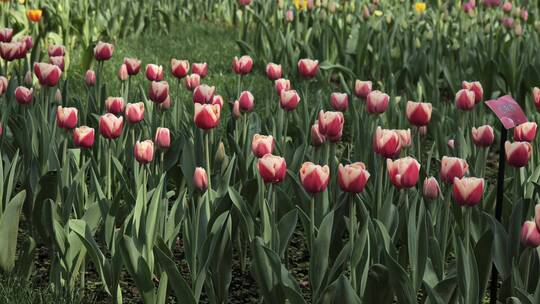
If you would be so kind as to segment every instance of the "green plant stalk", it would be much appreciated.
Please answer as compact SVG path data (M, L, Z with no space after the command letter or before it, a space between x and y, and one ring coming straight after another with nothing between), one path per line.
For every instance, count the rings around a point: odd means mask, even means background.
M421 161L422 156L421 151L421 140L420 129L421 128L417 127L416 138L417 136L417 155L418 161L421 165L422 162Z
M196 280L198 276L198 262L197 255L199 239L199 235L201 210L202 205L201 203L199 194L197 193L194 198L195 212L195 217L193 225L195 229L194 234L194 238L192 246L192 255L193 261L192 270L192 284L195 284ZM208 192L207 195L208 197Z
M282 147L283 151L282 152L284 158L286 155L286 141L288 129L288 116L286 111L282 109L284 121L284 131L282 137Z
M271 211L270 217L271 235L270 246L269 246L274 252L278 253L277 247L277 243L276 239L277 235L276 228L276 207L275 203L274 194L273 184L271 182L268 187L268 202L270 206L270 213Z
M470 248L471 222L472 207L465 207L464 222L464 234L465 232L464 239L464 244L467 256L470 257L470 252L469 248Z
M349 263L350 271L350 278L352 287L355 292L357 287L356 276L356 271L354 267L353 261L354 251L354 240L356 236L356 226L357 222L356 215L356 211L354 203L354 196L351 194L347 194L350 207L350 211L349 220L350 227L349 231L350 235L349 239L350 243L350 259Z
M441 245L440 243L441 249L442 261L446 261L447 238L448 236L449 226L448 228L449 222L451 203L451 185L446 193L445 202L443 206L444 210L442 211L444 212L443 229L441 237Z
M210 154L209 137L210 135L208 131L205 131L204 135L205 139L205 150L206 158L205 156L206 164L206 168L208 179L208 187L207 192L208 190L207 197L209 205L210 206L212 199L211 195L212 191L212 187L211 178L212 174L211 167Z
M110 200L112 200L112 174L111 170L112 154L112 149L111 144L112 146L111 140L108 140L108 147L107 166L107 198Z
M315 235L315 196L313 195L311 196L310 205L310 239L309 237L310 242L309 246L310 248L310 252L312 252L313 254Z
M380 163L379 164L379 168L377 176L376 201L375 212L374 217L378 219L382 218L381 217L381 214L379 214L382 204L383 183L384 167L384 160L380 158L379 159Z

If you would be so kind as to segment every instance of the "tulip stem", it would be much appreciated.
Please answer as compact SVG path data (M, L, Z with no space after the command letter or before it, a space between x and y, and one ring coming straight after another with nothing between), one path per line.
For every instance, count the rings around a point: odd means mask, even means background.
M311 248L310 252L313 253L315 236L315 206L314 208L315 203L315 199L314 194L311 198L310 203L310 248Z
M108 143L108 147L107 166L107 198L110 200L112 200L112 183L111 168L112 156L112 152L111 143L109 139Z
M286 151L286 141L288 129L288 116L286 111L285 110L281 110L283 111L284 125L284 132L282 138L282 149L283 157L285 157Z
M354 247L354 240L356 236L356 211L354 203L354 198L352 194L347 194L350 207L349 223L350 225L349 233L350 243L350 276L352 288L356 291L356 275L355 266L353 261Z
M308 105L308 97L309 81L305 79L303 87L303 94L304 103L303 101L304 117L304 122L306 133L306 140L307 140L309 132L309 121L310 121Z
M420 126L419 128L418 126L416 135L417 137L417 155L418 161L421 165L421 160L422 156L421 151L421 143Z
M471 221L472 207L465 207L464 226L464 234L465 232L464 239L464 244L466 252L467 257L470 257L469 253L470 243L470 236L471 232L470 229Z
M450 184L446 193L445 199L445 203L443 206L444 214L444 218L443 227L441 238L442 238L441 243L441 249L442 261L445 261L446 251L448 239L447 240L448 233L448 229L451 205L451 196L452 188Z
M211 193L212 189L211 178L212 174L211 172L210 157L210 153L209 138L210 134L208 131L204 132L205 142L206 164L206 168L208 179L208 190L207 196L210 204L211 200Z
M375 214L375 218L376 218L380 219L381 215L379 213L381 208L382 202L383 183L384 165L384 160L380 158L379 159L380 163L379 165L379 169L377 173L377 181L376 198Z

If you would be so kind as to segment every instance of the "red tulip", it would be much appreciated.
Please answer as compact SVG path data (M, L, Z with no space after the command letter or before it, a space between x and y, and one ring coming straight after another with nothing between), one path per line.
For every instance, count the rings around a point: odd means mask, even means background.
M283 90L281 91L280 100L280 107L287 111L291 111L295 109L298 105L300 101L300 97L296 91L294 90Z
M199 128L206 130L216 127L219 123L220 116L221 112L221 108L219 105L203 104L195 103L194 114L194 119L195 125Z
M260 158L259 157L258 164L259 174L265 183L271 183L275 184L279 183L283 181L286 175L286 168L287 168L285 159L283 157L277 156L271 154L267 154Z
M113 113L108 113L101 116L99 120L99 128L100 132L105 138L109 139L113 139L117 138L122 134L123 128L123 117L116 117Z
M200 85L200 76L197 74L193 74L186 76L185 81L186 88L191 91L195 90L194 89Z
M260 158L267 154L271 154L274 151L275 143L272 135L267 136L258 134L253 135L252 144L252 151L255 156L255 157Z
M380 114L384 112L385 112L388 107L389 101L389 95L388 95L377 90L375 90L368 94L366 102L366 109L368 113L375 114Z
M253 61L251 57L247 55L245 55L239 58L235 56L232 63L233 71L237 74L242 75L246 75L250 73L252 69L253 65Z
M197 167L194 172L193 179L193 183L194 185L199 191L204 192L208 187L208 177L205 169L201 167Z
M0 30L0 42L11 42L13 35L13 29L9 28L3 28L1 29Z
M108 112L113 114L118 115L124 112L125 105L124 101L122 97L108 97L105 102L105 105Z
M165 101L169 94L169 84L165 81L155 82L157 81L152 81L149 87L149 93L148 93L150 100L151 100L156 103L161 103Z
M142 164L146 164L150 163L153 159L154 155L154 143L150 140L146 140L141 142L139 141L136 142L134 148L134 154L135 158L138 162Z
M126 66L127 74L131 76L136 75L140 72L141 66L141 60L139 60L135 58L124 58L124 65Z
M475 94L473 91L466 89L462 89L456 93L455 100L456 107L461 110L466 111L473 109L475 104Z
M532 221L525 221L521 229L520 237L521 243L525 246L533 248L540 246L540 232L537 227L535 223Z
M128 80L129 75L128 74L127 66L124 64L122 64L119 69L118 72L118 78L120 81L124 81Z
M3 59L7 61L11 61L23 58L26 54L26 46L24 43L18 42L11 42L9 43L0 43L0 57Z
M339 165L338 172L338 182L340 187L342 191L346 192L355 193L361 193L364 189L370 176L369 172L367 171L364 163L360 162L356 162L351 164L343 166L342 164Z
M538 229L540 229L540 204L536 204L535 207L535 222Z
M185 60L178 60L173 58L171 61L171 72L173 76L179 79L181 79L187 76L189 71L189 65L190 67L189 61Z
M95 131L94 129L87 126L82 126L78 128L75 128L73 135L73 139L75 146L83 148L90 148L92 147L94 143Z
M29 104L32 102L33 96L33 89L31 88L29 89L23 86L20 86L15 89L15 97L16 101L20 104Z
M27 36L22 36L19 40L19 42L24 43L25 47L25 52L27 52L31 50L33 46L33 40L32 36L26 35Z
M168 149L170 146L171 141L170 134L170 130L167 128L162 127L158 127L156 131L155 138L155 142L158 148L161 149Z
M421 167L417 160L411 157L406 157L395 160L387 159L387 168L390 179L393 185L399 189L403 188L407 188L414 187L418 181L419 177L419 171Z
M335 112L329 111L325 112L321 110L319 113L318 120L319 131L327 137L330 141L335 143L341 139L344 123L344 117L343 113L339 112Z
M2 96L6 93L8 86L8 81L6 77L2 76L0 76L0 96Z
M266 74L269 80L274 81L282 77L282 66L278 64L270 63L268 63L266 67Z
M448 183L452 183L454 180L454 178L462 178L468 171L468 164L466 160L461 158L444 156L441 161L440 177L443 182Z
M245 6L250 5L252 0L238 0L238 4L241 6Z
M112 44L106 43L100 41L95 47L94 50L94 56L97 61L104 61L109 60L112 56L114 51L114 47Z
M193 63L192 67L192 71L194 74L198 74L202 79L206 77L208 72L208 64L206 63Z
M330 174L330 170L327 165L323 166L317 165L311 162L304 162L300 170L300 176L301 182L305 190L310 193L318 193L323 191L327 188L329 181Z
M535 105L536 108L540 110L540 88L536 87L534 88L533 89L533 101Z
M453 184L453 195L454 199L458 205L463 206L467 206L471 207L479 203L482 198L484 190L484 178L468 177L459 178L455 177Z
M511 12L512 10L512 3L510 2L505 2L502 7L502 10L507 13Z
M214 95L212 99L211 104L215 105L219 105L221 107L219 108L223 108L224 102L222 96L218 95Z
M202 103L200 104L210 103L213 99L215 92L215 87L213 86L209 86L205 84L202 84L195 88L193 92L193 102L196 103Z
M48 56L50 57L54 57L65 56L65 47L62 45L49 45L47 50L48 52Z
M514 130L514 140L517 141L524 141L531 142L535 139L537 128L537 124L534 122L526 122L515 127Z
M34 63L34 71L41 85L46 86L53 87L57 85L60 79L62 72L58 66L46 63Z
M423 189L423 196L428 200L433 200L439 197L441 193L441 190L438 182L435 177L429 177L424 180Z
M160 110L165 111L165 110L170 109L171 105L171 100L170 95L168 95L165 100L161 103L159 105Z
M366 81L356 80L355 85L354 92L355 90L355 95L360 98L366 98L372 90L372 82L370 81Z
M479 81L471 82L463 81L462 84L462 89L465 89L470 90L474 92L475 100L476 103L482 101L484 93L483 90L482 86Z
M275 88L277 92L278 96L281 96L281 92L285 90L290 90L291 86L290 87L290 82L288 79L280 78L275 81Z
M383 129L379 126L376 130L373 140L373 148L376 153L386 158L395 158L400 155L402 141L399 134L394 130Z
M253 110L254 106L254 98L252 94L248 91L243 91L240 95L239 100L238 98L240 109L243 112L250 112Z
M506 160L508 164L514 167L523 167L527 165L530 158L532 154L532 145L528 142L518 142L510 143L509 141L505 141L505 146Z
M412 124L416 126L424 126L428 124L431 118L432 110L432 103L427 103L408 101L406 107L406 114L408 121Z
M326 139L325 135L320 133L318 123L316 122L311 128L311 144L316 147L321 145L325 143Z
M315 77L317 73L319 64L318 60L304 59L302 59L298 61L298 72L301 77L309 79Z
M76 108L70 107L66 107L58 106L56 114L56 121L59 128L68 129L72 129L76 127L78 120L78 111Z
M241 116L240 105L238 100L237 100L233 103L233 107L232 111L233 115L236 119L240 117Z
M333 92L330 97L330 101L331 105L334 110L343 112L347 110L349 103L349 99L347 94L343 93L339 93Z
M94 86L96 83L96 75L94 71L92 70L87 70L85 74L85 84L90 87Z
M125 116L128 122L132 124L136 124L144 119L145 106L143 102L140 102L136 103L128 103L125 109Z
M151 64L147 64L145 71L145 74L148 80L155 82L156 81L162 81L164 77L164 71L162 66L161 65Z
M476 146L481 147L487 147L491 145L494 141L494 131L492 127L488 125L484 125L477 128L473 127L471 131L473 142Z

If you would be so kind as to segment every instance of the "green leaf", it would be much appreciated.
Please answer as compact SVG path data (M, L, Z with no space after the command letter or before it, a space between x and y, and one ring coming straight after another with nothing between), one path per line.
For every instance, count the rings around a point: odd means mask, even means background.
M14 197L11 200L7 205L6 208L0 218L0 240L2 240L0 248L0 268L5 272L10 272L15 265L18 231L20 214L26 195L26 191L23 190Z

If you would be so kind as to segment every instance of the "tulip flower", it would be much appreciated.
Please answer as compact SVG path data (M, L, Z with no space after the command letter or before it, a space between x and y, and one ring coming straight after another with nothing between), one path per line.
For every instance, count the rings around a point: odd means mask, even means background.
M343 113L339 112L335 112L329 111L325 112L321 110L318 116L318 124L320 133L325 135L330 141L334 143L340 140L342 136L342 133L344 125L344 117Z
M535 106L539 111L540 109L540 88L534 86L532 94L533 96L533 101Z
M245 6L250 5L252 0L238 0L238 4L241 6Z
M475 104L475 94L473 91L466 89L462 89L456 93L455 100L456 107L461 110L466 111L473 109Z
M510 2L505 2L502 6L502 10L507 13L511 12L512 10L512 3Z
M338 171L338 182L340 187L342 191L352 193L361 193L364 189L370 176L369 172L367 171L364 163L360 162L355 162L355 163L343 166L342 164L339 164Z
M215 105L219 105L221 107L219 108L223 108L224 102L222 96L218 95L214 95L212 99L211 104Z
M192 91L197 87L200 85L200 81L201 77L197 74L192 74L187 76L186 75L185 82L186 88L190 91Z
M208 64L206 63L193 63L192 68L192 72L199 75L201 79L203 79L207 76L208 70Z
M455 177L453 184L453 195L454 199L458 205L471 207L479 203L482 198L484 190L484 178L468 177L459 178Z
M59 67L61 71L64 71L65 63L64 57L62 56L59 56L55 57L49 57L49 63L55 65Z
M61 104L63 99L62 98L62 94L59 88L57 88L54 96L54 99L56 103Z
M349 99L347 94L343 93L339 93L333 92L330 97L330 101L331 105L334 110L343 112L347 110L349 102Z
M87 126L80 126L82 127L75 128L73 134L73 139L75 146L82 148L86 148L87 149L92 147L94 143L95 134L95 130L94 129Z
M3 134L4 128L3 130L3 125L4 124L0 123L0 136L4 135Z
M521 14L520 15L523 21L526 22L528 21L529 14L527 10L526 9L522 9L521 12Z
M236 74L241 75L246 75L250 73L252 69L253 65L253 60L250 56L246 55L243 56L239 58L235 56L232 63L233 70Z
M164 111L170 109L171 105L171 99L169 94L165 99L166 100L159 104L159 106L160 110Z
M380 114L385 112L388 106L389 102L389 95L388 95L377 90L375 90L368 94L366 101L366 109L368 113L373 114Z
M123 128L123 117L116 117L113 113L108 113L101 116L99 120L99 128L100 132L105 138L109 139L113 139L117 138L122 134Z
M116 115L120 114L124 111L125 105L124 101L122 97L108 97L105 102L105 105L108 112Z
M92 70L87 70L85 74L85 84L89 87L91 87L95 85L96 83L96 75L94 71Z
M125 116L128 122L132 124L135 124L143 120L144 118L145 107L143 102L139 102L137 103L128 103L125 109Z
M0 31L0 42L11 42L13 35L13 29L9 28L1 28Z
M370 81L366 81L356 80L355 82L355 86L354 91L356 96L360 98L367 98L367 96L371 93L372 89L372 82Z
M535 139L537 128L537 124L534 122L526 122L515 127L514 130L514 140L517 141L524 141L531 142Z
M156 81L162 81L164 77L164 71L162 66L160 65L152 64L148 64L145 70L145 74L148 80L155 82Z
M271 154L273 152L275 145L274 139L272 135L267 136L258 134L253 135L252 144L252 151L255 156L255 157L260 158L267 154Z
M206 130L212 129L212 128L216 127L219 123L220 116L221 112L221 108L219 105L203 104L195 103L194 114L194 119L195 125L199 128Z
M476 146L481 147L487 147L491 145L494 141L494 131L492 127L488 125L484 125L477 128L473 127L471 131L473 142Z
M301 77L308 79L315 77L317 73L319 64L318 60L304 59L302 59L298 61L298 72Z
M130 76L136 75L140 72L141 66L141 60L139 60L135 58L124 58L124 62L123 62L126 67L127 73Z
M129 75L128 74L127 66L124 64L122 64L119 69L118 72L118 78L120 81L124 81L128 80Z
M423 136L427 135L428 130L427 126L422 126L418 128L418 131L419 135Z
M310 193L318 193L323 191L327 188L329 181L330 174L330 170L327 165L323 166L317 165L311 162L306 162L302 164L300 171L300 176L301 182L305 190Z
M208 177L205 169L201 167L197 167L194 172L193 179L193 183L194 185L199 191L204 192L208 187Z
M440 177L443 182L448 183L452 183L454 180L454 178L462 178L468 171L468 164L466 160L461 158L444 156L441 161Z
M472 82L463 81L462 84L462 89L466 89L474 92L475 100L476 103L482 101L483 97L484 94L482 85L478 81Z
M311 128L311 142L312 146L318 147L325 143L326 139L325 135L320 133L318 123L316 122Z
M285 19L286 22L288 23L292 23L294 20L294 11L290 9L286 11L284 15Z
M8 86L8 81L6 77L2 76L0 76L0 96L2 96L6 93Z
M47 50L49 58L50 57L66 56L65 55L65 47L62 45L57 45L51 44L53 45L49 45Z
M254 106L254 98L250 91L243 91L238 99L239 103L240 109L243 112L250 112L253 110Z
M522 226L520 236L521 243L525 246L533 248L540 246L540 232L534 221L525 221L523 225Z
M290 90L291 87L290 82L288 79L280 78L275 81L275 88L277 92L278 96L281 96L281 92L285 90Z
M298 105L300 101L300 97L298 93L294 90L283 90L281 91L280 100L280 107L287 111L291 111L295 109Z
M101 42L98 42L94 49L94 58L98 61L104 61L109 60L112 56L114 51L114 47L113 45L109 43L105 43L100 41Z
M454 139L450 139L447 141L447 145L450 150L453 150L455 147L455 141Z
M232 113L234 117L234 118L239 119L237 118L241 117L240 105L238 100L236 100L233 104Z
M34 63L34 72L38 79L40 84L44 86L53 87L57 85L60 79L62 72L60 68L54 65L46 63Z
M210 103L213 99L215 92L215 87L213 86L209 86L205 84L202 84L195 88L193 92L193 102L196 103L202 103L200 104Z
M440 196L441 192L441 190L438 182L436 178L434 177L429 177L424 180L422 192L425 199L430 200L434 200Z
M528 142L517 142L511 143L507 140L505 143L505 148L506 160L509 165L519 168L527 165L530 158L532 154L532 145Z
M159 149L167 149L170 147L171 141L170 134L170 130L167 128L162 127L158 127L156 131L155 138L154 140L156 145Z
M383 129L379 126L376 130L374 135L373 142L373 148L376 153L386 158L395 158L400 155L402 141L399 134L395 130L391 130Z
M164 102L169 94L169 85L166 81L162 81L156 82L157 81L152 81L149 87L149 94L148 92L149 99L156 103L160 103Z
M41 9L29 9L26 13L28 20L31 22L37 23L40 22L41 18L42 18L43 12Z
M142 164L146 164L150 163L153 159L154 155L154 143L150 140L146 140L141 142L139 141L136 142L134 148L134 154L135 158L138 162Z
M16 101L20 104L29 104L32 102L33 96L33 89L31 88L29 89L23 86L20 86L15 89L15 97Z
M535 222L538 229L540 229L540 204L536 204L535 207Z
M398 133L401 143L401 147L403 148L407 148L411 146L412 144L412 138L410 129L401 129L397 130L393 130Z
M178 60L173 58L172 60L171 58L171 72L173 76L179 79L181 79L187 76L189 71L189 67L190 67L189 61L185 60Z
M408 101L406 107L406 115L408 120L412 125L419 126L424 126L428 124L431 118L432 110L432 103L427 103Z
M275 184L279 183L283 181L286 175L286 170L287 168L285 159L283 157L277 156L271 154L267 154L260 158L259 157L258 164L259 174L265 183L271 183Z
M26 35L27 36L23 36L18 40L22 43L24 43L25 48L26 52L30 51L32 49L33 45L33 40L32 36Z
M266 67L266 74L269 80L274 81L282 77L282 66L274 63L268 63Z
M387 170L391 181L393 185L399 189L406 188L414 187L418 181L419 177L420 165L417 160L411 157L407 157L395 160L387 159Z
M20 44L16 42L13 42L9 43L0 43L0 57L5 60L9 62L20 58L21 56L21 51Z
M77 125L78 119L78 111L76 108L70 107L66 107L58 106L56 114L56 121L59 128L68 129L73 129Z

